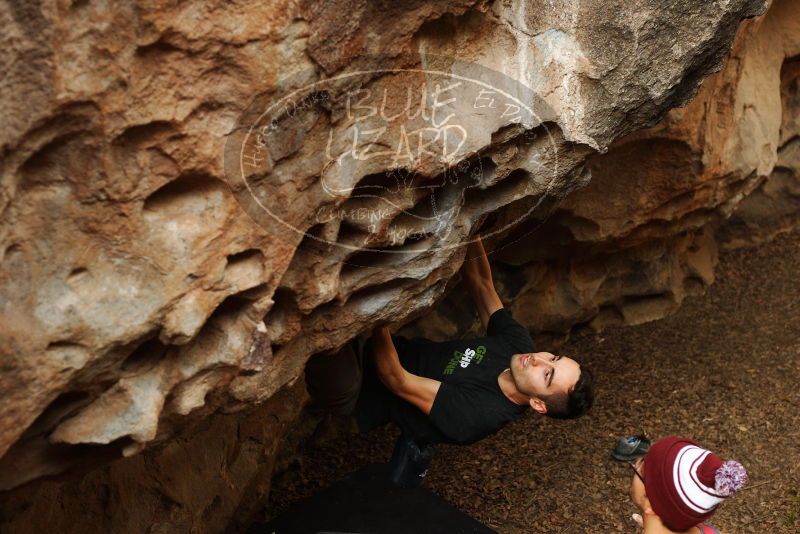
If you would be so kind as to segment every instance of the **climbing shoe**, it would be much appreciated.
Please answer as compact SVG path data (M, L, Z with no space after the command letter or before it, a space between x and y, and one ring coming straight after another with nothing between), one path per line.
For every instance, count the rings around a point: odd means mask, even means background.
M434 448L430 444L420 447L413 439L401 434L395 446L389 466L391 482L397 486L407 488L417 487L422 484L432 459Z
M621 437L617 440L616 445L610 454L614 459L622 461L632 461L638 458L646 455L651 443L647 437L642 435L636 436L625 436Z

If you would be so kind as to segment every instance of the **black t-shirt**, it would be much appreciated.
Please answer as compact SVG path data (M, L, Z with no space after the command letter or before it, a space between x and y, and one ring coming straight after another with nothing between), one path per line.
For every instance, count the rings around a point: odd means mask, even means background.
M507 310L501 308L490 316L486 337L442 342L435 342L422 338L409 339L393 335L393 340L403 366L410 373L442 381L429 416L414 405L392 394L378 379L371 356L366 358L362 388L356 411L356 417L362 430L366 431L392 420L408 435L420 443L471 443L495 432L509 421L517 418L527 411L527 405L516 405L504 395L498 383L498 377L509 365L513 354L534 352L534 344L526 328L515 321Z

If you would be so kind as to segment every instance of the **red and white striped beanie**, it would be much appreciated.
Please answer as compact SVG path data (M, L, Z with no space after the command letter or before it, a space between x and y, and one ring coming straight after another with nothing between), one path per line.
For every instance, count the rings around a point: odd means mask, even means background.
M713 453L700 447L697 443L686 438L671 436L655 442L649 449L645 459L645 470L644 477L645 491L654 511L669 528L681 531L686 530L704 521L713 514L718 504L741 488L747 480L747 473L742 465L734 461L723 461Z

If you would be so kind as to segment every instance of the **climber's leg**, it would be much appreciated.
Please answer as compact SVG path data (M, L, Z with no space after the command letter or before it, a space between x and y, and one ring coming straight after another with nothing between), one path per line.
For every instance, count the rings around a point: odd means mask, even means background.
M310 409L319 413L331 413L335 415L349 415L353 413L358 398L362 380L362 342L358 340L353 340L336 353L321 353L313 355L307 362L305 373L307 388L312 400Z
M409 437L401 434L396 443L389 465L391 482L398 486L410 488L419 486L423 481L426 475L433 456L434 449L431 444L419 444Z

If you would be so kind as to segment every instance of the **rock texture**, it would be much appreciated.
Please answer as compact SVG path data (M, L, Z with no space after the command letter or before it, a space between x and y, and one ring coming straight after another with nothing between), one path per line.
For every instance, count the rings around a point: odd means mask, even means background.
M782 111L777 154L777 160L768 178L762 182L756 190L744 199L730 218L724 224L719 233L722 243L726 246L734 247L746 245L766 239L797 225L800 215L800 126L797 121L800 116L800 59L796 55L784 61L780 73L780 82ZM769 130L774 134L775 123L771 122ZM788 51L798 52L795 39L795 46ZM787 40L796 34L786 35ZM785 15L797 16L796 12Z
M795 225L800 215L798 141L798 56L800 52L800 5L792 1L775 1L765 16L742 23L723 71L710 76L690 104L669 112L659 124L618 139L606 153L592 156L586 164L593 177L589 185L569 195L542 225L521 225L493 242L496 275L515 317L529 326L543 342L557 342L576 324L599 330L610 324L635 324L661 317L675 310L686 295L701 294L712 281L718 246L738 246L758 241ZM443 302L434 320L430 317L409 327L407 331L442 337L478 327L473 314L459 313L461 296L453 294Z
M688 108L672 113L656 128L627 137L690 99L703 80L722 65L741 20L764 11L762 0L657 2L465 1L441 2L188 2L179 4L71 2L7 3L0 12L4 28L2 99L0 226L0 390L4 392L0 424L0 489L151 449L103 471L110 481L134 467L171 458L171 440L211 417L224 434L248 411L295 383L309 354L336 348L381 320L403 323L432 308L463 261L462 243L482 223L504 264L500 278L518 316L539 332L563 331L575 323L618 317L634 322L663 313L712 280L713 237L701 228L716 214L726 215L773 170L780 141L780 67L785 57L797 54L790 1L777 1L767 16L744 24L726 70L712 79ZM400 85L418 89L437 76L420 71L490 76L512 94L506 98L536 108L523 117L459 110L467 139L454 158L419 149L407 164L414 172L400 175L391 158L348 158L350 134L358 127L348 96L365 89L375 96ZM321 80L327 83L280 116L260 139L248 130L269 104ZM227 501L204 518L174 509L173 529L207 528L236 511ZM191 509L190 495L171 496L168 484L156 490ZM444 227L431 227L430 206L446 215ZM231 495L266 491L237 482ZM263 435L278 436L280 424L267 420ZM396 125L419 130L419 123L401 118ZM403 98L394 93L388 108L402 106ZM421 187L393 187L398 179ZM359 155L372 145L359 139Z
M265 506L278 451L283 438L294 424L307 395L303 381L298 381L294 386L284 389L265 403L235 415L213 414L180 432L163 447L110 463L64 481L39 481L3 495L0 519L4 532L146 532L163 533L188 532L226 532L246 529L249 520Z

